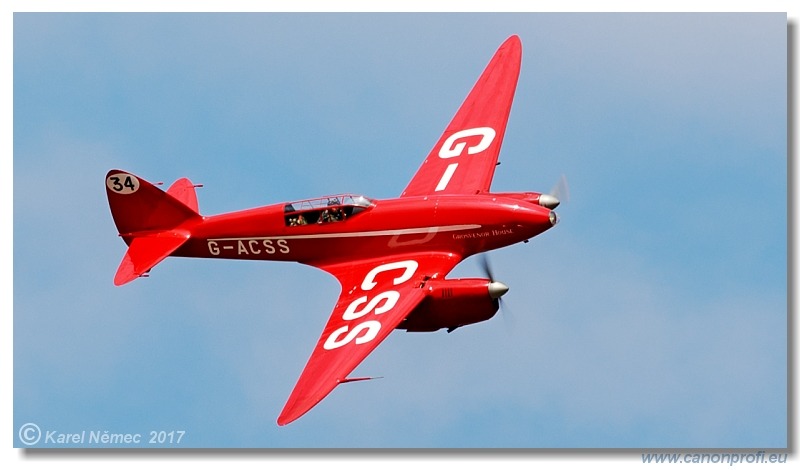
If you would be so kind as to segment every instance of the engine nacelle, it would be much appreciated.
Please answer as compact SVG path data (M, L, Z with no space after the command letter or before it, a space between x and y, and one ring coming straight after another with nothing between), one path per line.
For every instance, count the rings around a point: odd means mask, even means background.
M446 328L450 331L458 327L487 320L494 316L499 308L499 298L509 289L500 282L492 282L488 279L453 279L449 280L428 280L424 286L427 296L409 315L397 328L406 330L410 332L428 332Z

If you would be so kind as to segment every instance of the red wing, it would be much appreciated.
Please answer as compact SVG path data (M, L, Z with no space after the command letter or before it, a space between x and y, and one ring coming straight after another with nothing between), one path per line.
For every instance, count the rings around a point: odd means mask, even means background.
M340 282L342 289L339 299L326 326L286 404L278 419L278 425L285 425L297 419L326 397L338 384L351 380L347 377L425 297L425 292L420 287L427 278L442 278L462 259L455 255L439 253L419 253L350 262L333 265L317 266L335 276Z
M436 194L472 194L489 191L503 138L515 91L521 63L521 42L517 36L512 36L501 45L435 146L401 195L406 197Z

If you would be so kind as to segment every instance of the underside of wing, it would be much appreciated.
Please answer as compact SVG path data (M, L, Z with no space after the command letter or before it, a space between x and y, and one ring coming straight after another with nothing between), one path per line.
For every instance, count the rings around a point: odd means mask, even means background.
M332 265L316 266L336 276L341 285L342 291L330 318L285 406L278 419L278 425L288 424L303 415L328 395L338 384L356 380L347 377L425 297L425 291L421 287L426 279L443 277L460 261L460 257L451 254L437 253L419 253L351 262Z
M503 43L493 57L437 143L401 195L405 197L438 194L472 194L489 191L514 96L521 63L521 42L517 36L512 36Z

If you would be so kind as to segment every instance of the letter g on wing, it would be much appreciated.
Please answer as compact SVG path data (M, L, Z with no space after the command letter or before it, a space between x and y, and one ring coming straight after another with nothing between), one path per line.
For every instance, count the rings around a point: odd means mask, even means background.
M482 152L488 148L494 140L496 133L494 129L489 127L479 127L456 132L448 137L443 144L439 152L439 157L445 159L461 156L466 146L466 142L460 142L456 143L457 140L475 136L481 136L480 142L476 145L469 147L467 153L471 155Z

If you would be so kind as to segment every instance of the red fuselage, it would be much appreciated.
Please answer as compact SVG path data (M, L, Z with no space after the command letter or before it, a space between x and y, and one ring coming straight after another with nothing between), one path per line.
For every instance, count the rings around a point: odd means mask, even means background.
M556 221L554 212L536 203L538 193L476 194L475 195L450 195L401 198L369 201L354 211L346 205L331 205L329 209L338 211L338 218L325 218L328 209L290 211L291 204L278 204L206 217L187 227L192 237L172 255L190 257L259 260L292 261L313 265L334 263L359 258L386 256L421 250L459 254L462 258L527 240L551 228ZM294 224L300 214L311 221L301 225Z

